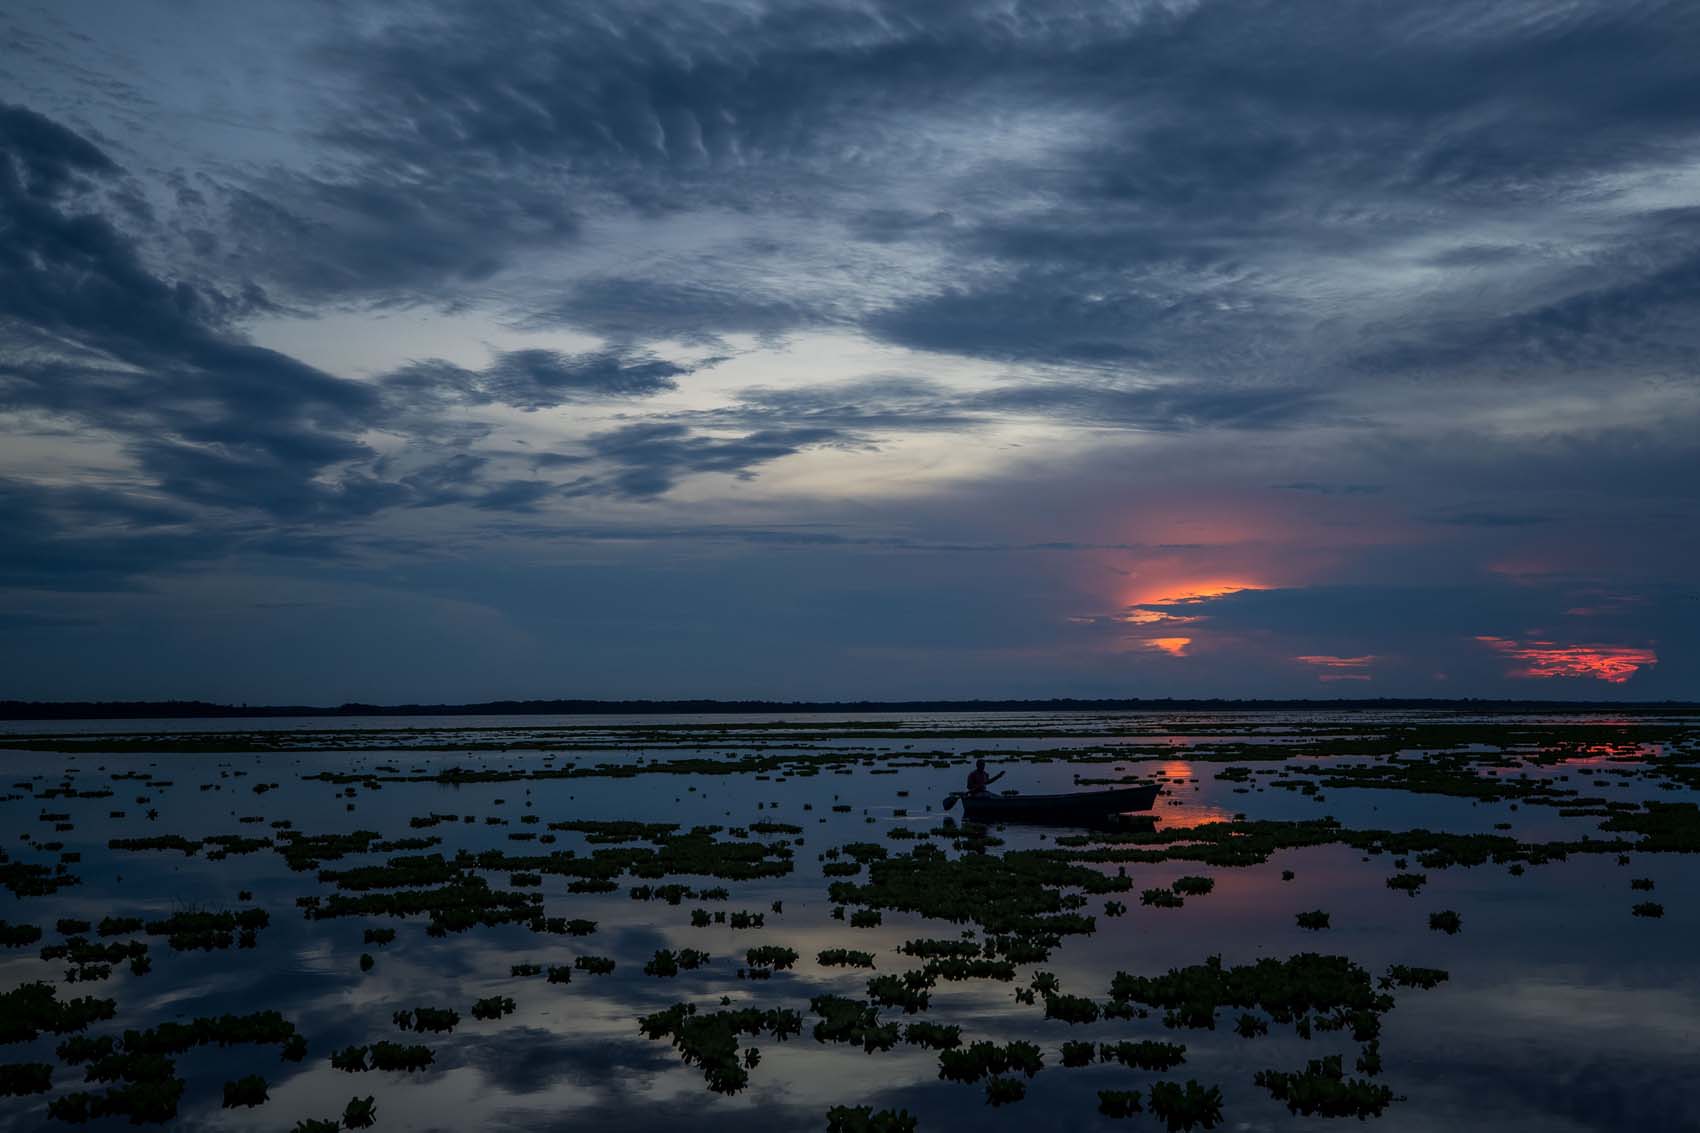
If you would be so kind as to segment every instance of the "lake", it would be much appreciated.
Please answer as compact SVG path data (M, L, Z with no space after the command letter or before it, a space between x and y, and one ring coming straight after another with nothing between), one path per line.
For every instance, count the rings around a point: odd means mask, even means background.
M1381 1131L1700 1129L1700 857L1700 716L1672 713L1530 715L1246 712L216 720L0 724L0 989L0 1129L129 1128L134 1118L184 1129L421 1129L838 1129L1319 1128L1362 1117ZM970 827L944 805L979 757L1003 777L992 790L1047 793L1159 782L1153 810L1093 827Z

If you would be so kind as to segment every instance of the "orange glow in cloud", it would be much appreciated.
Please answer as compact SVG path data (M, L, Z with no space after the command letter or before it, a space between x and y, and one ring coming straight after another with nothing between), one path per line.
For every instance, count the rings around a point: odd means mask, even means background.
M1146 639L1144 643L1149 647L1155 648L1175 657L1185 657L1187 647L1191 644L1193 639L1189 637L1176 636Z
M1182 624L1197 622L1200 618L1193 616L1183 616L1170 614L1160 611L1141 608L1135 608L1121 616L1121 620L1130 624L1143 625L1167 622Z
M1606 645L1562 645L1548 641L1518 642L1490 635L1478 635L1476 639L1521 665L1509 671L1509 676L1540 679L1559 677L1587 677L1623 684L1641 668L1657 664L1658 658L1653 650L1634 647Z
M1263 584L1242 579L1172 579L1146 586L1126 603L1132 606L1157 604L1156 605L1197 602L1243 591L1268 589Z
M1345 681L1368 681L1373 678L1366 670L1376 662L1376 655L1365 655L1354 657L1342 657L1331 655L1299 655L1293 659L1319 669L1318 678L1322 682Z

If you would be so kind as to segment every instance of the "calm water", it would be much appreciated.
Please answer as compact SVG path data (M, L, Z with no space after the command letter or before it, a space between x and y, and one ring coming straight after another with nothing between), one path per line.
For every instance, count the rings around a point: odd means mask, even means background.
M1354 716L885 716L864 717L461 718L3 724L0 781L0 824L10 862L66 863L79 882L42 897L0 892L0 920L42 928L40 942L0 951L0 989L45 979L67 996L113 998L117 1016L88 1027L91 1037L222 1013L279 1010L309 1041L307 1058L286 1063L273 1047L196 1047L175 1060L185 1087L173 1128L288 1128L300 1119L338 1117L351 1095L375 1097L379 1129L730 1128L819 1129L837 1104L907 1109L924 1129L1163 1127L1149 1112L1121 1122L1099 1115L1097 1091L1192 1079L1222 1091L1222 1129L1320 1128L1343 1120L1297 1116L1252 1078L1341 1053L1349 1076L1359 1046L1339 1031L1241 1038L1227 1008L1214 1029L1166 1028L1160 1015L1071 1025L1015 998L1038 969L1057 975L1064 992L1106 1002L1116 972L1154 976L1219 954L1228 965L1307 952L1345 956L1376 975L1395 963L1447 970L1435 989L1396 988L1380 1034L1381 1081L1398 1096L1371 1124L1384 1131L1700 1129L1699 859L1686 852L1577 853L1515 874L1503 864L1431 869L1416 896L1387 887L1394 857L1336 843L1278 851L1264 864L1222 868L1184 861L1130 864L1126 915L1105 916L1101 894L1084 905L1097 930L1067 937L1045 962L1018 964L1015 980L938 981L923 1015L882 1008L881 1018L959 1024L965 1041L1034 1041L1046 1054L1021 1103L987 1106L981 1086L940 1080L937 1053L908 1044L875 1053L812 1038L811 996L866 997L867 977L921 966L895 949L911 938L954 938L975 927L887 910L876 928L834 919L821 853L865 841L904 855L933 828L976 751L1007 773L998 790L1063 791L1081 779L1160 778L1159 831L1233 819L1337 819L1345 828L1509 835L1527 843L1602 837L1600 805L1695 802L1695 791L1663 770L1695 758L1695 719L1619 718L1613 743L1546 757L1512 730L1601 729L1599 719ZM422 916L307 920L296 899L339 892L270 848L227 856L108 848L110 839L157 836L279 838L281 820L303 835L374 831L386 839L440 837L428 850L352 853L322 869L377 865L400 853L597 851L575 830L546 845L514 838L571 819L723 826L717 839L789 844L790 872L763 880L667 879L731 890L726 901L634 901L628 888L659 881L622 875L615 893L570 894L563 876L542 877L545 915L595 920L591 936L544 935L516 923L430 937ZM1567 805L1355 786L1287 790L1325 770L1386 763L1386 736L1409 724L1478 728L1471 773L1484 780L1525 776L1592 799ZM66 984L67 961L37 955L63 938L56 921L254 907L270 913L254 947L174 952L161 934L112 937L148 942L151 971ZM643 1037L636 1019L682 1001L718 1011L723 995L737 1005L800 1011L804 1032L786 1042L745 1038L762 1056L739 1094L716 1094L671 1044ZM50 1100L94 1085L54 1055L61 1035L0 1046L0 1063L53 1063L50 1093L0 1099L0 1129L51 1129ZM1063 1068L1062 1042L1155 1039L1186 1044L1185 1064L1159 1074L1108 1064ZM427 1044L435 1061L419 1072L340 1072L328 1060L338 1048L383 1040ZM558 985L509 974L514 963L563 964L586 954L613 958L615 972ZM1185 875L1213 877L1214 891L1176 908L1142 907L1138 895ZM738 978L746 948L787 945L802 958L765 982ZM393 1012L423 1006L456 1008L462 1020L451 1034L398 1031ZM257 1108L222 1109L222 1083L254 1072L268 1080L269 1100ZM621 773L657 760L753 760L740 773ZM1009 826L991 853L1050 848L1077 831ZM641 970L659 948L709 952L707 966L664 979ZM692 927L696 908L763 912L762 928ZM820 966L815 954L839 946L874 952L876 972ZM449 768L514 773L508 781L444 783L431 777ZM505 1018L473 1020L472 1002L496 994L517 1001ZM1331 914L1327 931L1299 929L1294 914L1319 908ZM1459 934L1430 931L1429 913L1458 911ZM735 831L763 821L800 825L801 835ZM1324 755L1298 754L1318 729L1336 745ZM371 927L397 928L387 947L362 942ZM1665 907L1659 919L1630 914L1648 898ZM506 868L481 872L498 891L511 886ZM350 784L311 778L323 772L368 776ZM1246 758L1243 745L1269 746L1276 759ZM433 814L459 817L418 829L409 821ZM1232 765L1251 769L1248 780L1216 778ZM526 778L571 767L575 778Z

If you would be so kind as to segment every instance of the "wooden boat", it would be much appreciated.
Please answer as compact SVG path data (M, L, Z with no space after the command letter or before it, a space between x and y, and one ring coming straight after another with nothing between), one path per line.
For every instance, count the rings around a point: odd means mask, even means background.
M966 820L981 823L1016 822L1069 824L1099 821L1110 815L1151 809L1161 787L1156 783L1102 791L1039 795L961 795L963 815Z

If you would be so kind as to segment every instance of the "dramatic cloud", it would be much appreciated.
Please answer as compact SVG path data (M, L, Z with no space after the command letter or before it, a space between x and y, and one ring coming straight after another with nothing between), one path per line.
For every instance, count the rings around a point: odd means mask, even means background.
M1664 2L1361 5L1338 0L1062 0L1052 3L412 0L208 19L161 0L0 12L0 320L0 678L20 694L358 698L496 695L1374 694L1692 696L1700 676L1700 87L1700 11ZM228 645L275 639L275 661L244 676ZM138 641L189 641L169 667Z

